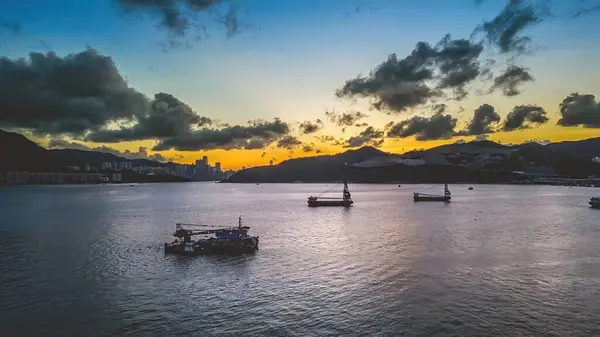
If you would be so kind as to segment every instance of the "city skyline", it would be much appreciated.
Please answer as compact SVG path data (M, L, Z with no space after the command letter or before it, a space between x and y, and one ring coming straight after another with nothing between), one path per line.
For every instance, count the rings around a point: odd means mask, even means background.
M332 1L222 1L208 2L207 10L187 6L188 1L171 1L188 21L165 22L165 8L145 7L143 1L91 1L82 3L59 1L55 3L36 2L36 11L29 10L31 3L10 3L0 18L1 69L0 73L0 128L21 132L45 147L91 149L123 155L192 165L205 155L231 169L281 162L289 158L337 153L369 144L393 154L478 138L506 143L576 140L600 136L599 70L594 59L599 45L597 1L561 2L472 0L407 2L354 0L346 2ZM192 30L194 24L203 25L205 30ZM16 79L31 78L31 84Z

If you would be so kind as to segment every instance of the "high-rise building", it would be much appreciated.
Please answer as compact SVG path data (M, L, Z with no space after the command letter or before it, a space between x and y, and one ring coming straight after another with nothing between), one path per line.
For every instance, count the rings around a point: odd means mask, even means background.
M195 171L196 171L195 174L197 177L203 177L205 173L205 166L201 160L196 160L195 165L196 166Z
M269 163L270 166L274 165L273 164L273 160L270 160Z
M215 172L220 173L221 171L221 163L219 162L215 162Z
M203 156L202 161L202 162L204 166L208 166L209 165L208 161L208 157L207 156Z

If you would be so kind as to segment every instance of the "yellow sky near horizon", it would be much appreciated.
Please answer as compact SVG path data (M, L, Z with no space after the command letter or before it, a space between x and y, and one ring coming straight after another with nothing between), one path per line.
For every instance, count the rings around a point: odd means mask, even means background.
M268 165L271 159L276 164L288 159L319 155L334 154L343 152L350 149L339 146L334 146L315 142L315 149L321 152L303 152L299 146L292 152L285 149L277 148L273 145L263 150L225 150L221 149L201 151L176 151L172 150L159 152L166 158L181 164L191 164L206 155L209 159L209 163L213 166L215 162L220 162L224 170L236 170L246 167ZM563 127L555 125L546 125L538 128L521 130L510 132L499 132L488 135L489 140L505 144L519 144L529 140L541 141L548 140L553 142L566 141L574 141L596 137L600 137L600 129L577 127ZM418 149L426 149L455 142L459 140L470 141L475 140L474 136L456 137L443 140L417 141L413 137L401 139L386 139L380 149L388 153L399 154ZM127 142L112 144L90 143L84 144L90 147L98 147L104 145L122 151L127 150L135 152L142 146L150 149L156 142L148 139L149 141ZM48 148L48 140L44 138L31 138L43 146ZM315 140L313 135L299 137L299 139L308 143ZM157 153L150 150L148 154Z

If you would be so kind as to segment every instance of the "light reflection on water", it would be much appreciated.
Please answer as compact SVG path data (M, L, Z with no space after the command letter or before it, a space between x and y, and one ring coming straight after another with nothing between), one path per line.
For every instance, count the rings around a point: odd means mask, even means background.
M325 190L325 184L247 185L192 183L170 184L81 186L24 186L0 188L0 285L0 331L9 336L120 335L289 335L467 335L571 334L596 335L600 333L600 296L597 291L600 278L599 211L588 208L587 201L598 189L557 187L478 185L470 192L465 185L452 185L453 203L412 203L412 192L430 187L415 185L350 185L355 208L306 208L306 196ZM240 214L253 233L261 237L260 249L255 255L184 258L164 255L162 244L171 240L175 222L235 225Z

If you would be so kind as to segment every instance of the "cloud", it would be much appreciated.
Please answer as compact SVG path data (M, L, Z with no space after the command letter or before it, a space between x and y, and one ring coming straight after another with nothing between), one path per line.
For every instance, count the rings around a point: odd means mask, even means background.
M508 53L512 52L519 53L523 53L527 51L531 43L531 38L526 36L521 35L526 29L542 22L543 20L543 14L542 7L529 4L524 0L508 0L506 5L500 13L491 20L484 23L475 29L475 33L483 33L488 42L494 45L499 49L500 53Z
M291 150L298 145L299 145L303 144L296 137L289 135L287 135L278 140L277 145L277 147L284 148L290 150Z
M316 151L317 153L321 152L319 150L315 150L314 146L316 145L312 143L310 144L303 144L302 147L302 151L305 152L309 152Z
M484 104L474 110L474 115L472 119L469 123L466 130L464 132L460 132L464 135L480 135L494 132L491 126L501 121L501 116L496 112L494 107L488 104Z
M578 16L589 14L594 12L600 10L600 4L595 4L597 5L592 5L588 7L582 7L577 10L572 16L575 18L580 17ZM588 1L584 0L581 0L578 2L582 5L583 5Z
M530 82L534 80L533 76L529 73L528 69L521 67L512 65L508 67L502 74L498 76L494 79L494 83L490 90L492 92L498 89L501 89L504 95L509 97L518 95L521 93L519 87L526 82Z
M443 103L439 104L435 104L432 106L432 110L434 114L443 114L447 109L447 105Z
M171 35L175 37L183 37L193 29L199 29L204 30L205 26L201 20L200 14L205 13L215 10L225 3L225 0L116 0L118 4L122 6L128 13L146 13L157 16L160 20L161 26L166 28ZM224 16L218 20L226 28L228 36L232 36L239 32L240 24L237 13L239 9L233 4Z
M351 111L347 112L339 113L335 111L326 111L325 114L329 119L330 121L334 123L338 126L351 126L361 120L369 116L359 111Z
M175 154L172 156L167 158L168 161L174 162L179 161L184 159L184 156L179 154Z
M309 121L305 121L300 124L300 133L303 134L310 134L316 132L322 128L323 126L323 122L319 119L318 118L315 122Z
M242 126L238 125L225 127L220 129L216 128L204 128L179 134L175 136L162 138L153 148L154 151L160 151L172 149L183 151L190 151L216 149L255 149L262 148L288 134L290 131L289 125L276 117L272 122L261 120L250 121L247 126Z
M203 116L201 116L197 124L200 128L201 127L213 124L213 120L210 118ZM187 108L187 105L186 106Z
M399 113L425 104L434 98L443 96L443 89L451 89L458 100L462 99L467 96L465 86L477 78L481 73L479 57L483 50L483 46L465 39L453 39L448 34L434 46L424 42L417 43L411 54L401 60L394 54L390 55L387 60L372 70L367 77L359 77L346 81L344 85L335 92L338 97L353 98L357 97L371 99L371 105L374 109L394 113Z
M505 120L502 129L504 131L512 131L518 129L525 129L530 128L530 124L543 124L547 123L549 119L546 116L546 111L541 107L533 105L520 105L515 107L508 115Z
M187 105L170 94L162 93L158 93L150 103L149 107L144 114L137 117L137 123L129 128L125 127L117 130L104 129L93 132L86 136L86 140L96 142L115 142L141 140L154 138L175 137L179 135L191 133L196 126L203 126L212 124L212 120L207 117L201 117Z
M387 133L387 137L407 138L405 137L415 136L417 140L424 141L424 140L447 139L451 137L455 134L454 130L458 121L450 115L437 114L429 118L416 116L398 123L392 126Z
M336 146L342 145L345 143L344 139L340 138L339 139L334 137L330 135L322 135L324 136L319 136L315 137L319 142Z
M225 27L227 32L227 37L230 38L239 33L242 26L238 16L238 12L239 8L233 3L228 10L221 20L220 20Z
M365 145L369 145L373 146L378 147L382 145L384 141L383 137L385 132L375 129L373 126L369 126L362 131L358 135L350 137L347 141L345 147L359 147Z
M578 93L572 93L561 102L559 106L561 118L559 120L557 124L563 126L583 126L593 128L600 128L600 102L597 101L594 95L588 94L582 95Z
M144 95L129 87L119 72L111 58L100 54L94 49L89 48L85 51L61 57L52 52L43 53L30 53L28 58L12 60L7 58L0 58L0 125L31 130L40 134L69 134L75 136L81 136L89 130L98 130L110 122L125 119L131 119L144 114L148 107L148 100Z
M104 146L96 147L89 147L81 143L71 142L61 138L50 138L49 147L53 149L72 149L108 153L128 159L144 159L153 160L161 162L166 162L167 160L164 156L158 153L149 154L147 148L140 146L137 152L133 152L129 150L121 151ZM176 159L182 159L182 156L176 155Z
M13 34L19 34L23 31L23 27L21 23L15 22L0 22L0 29L6 30L9 32Z

